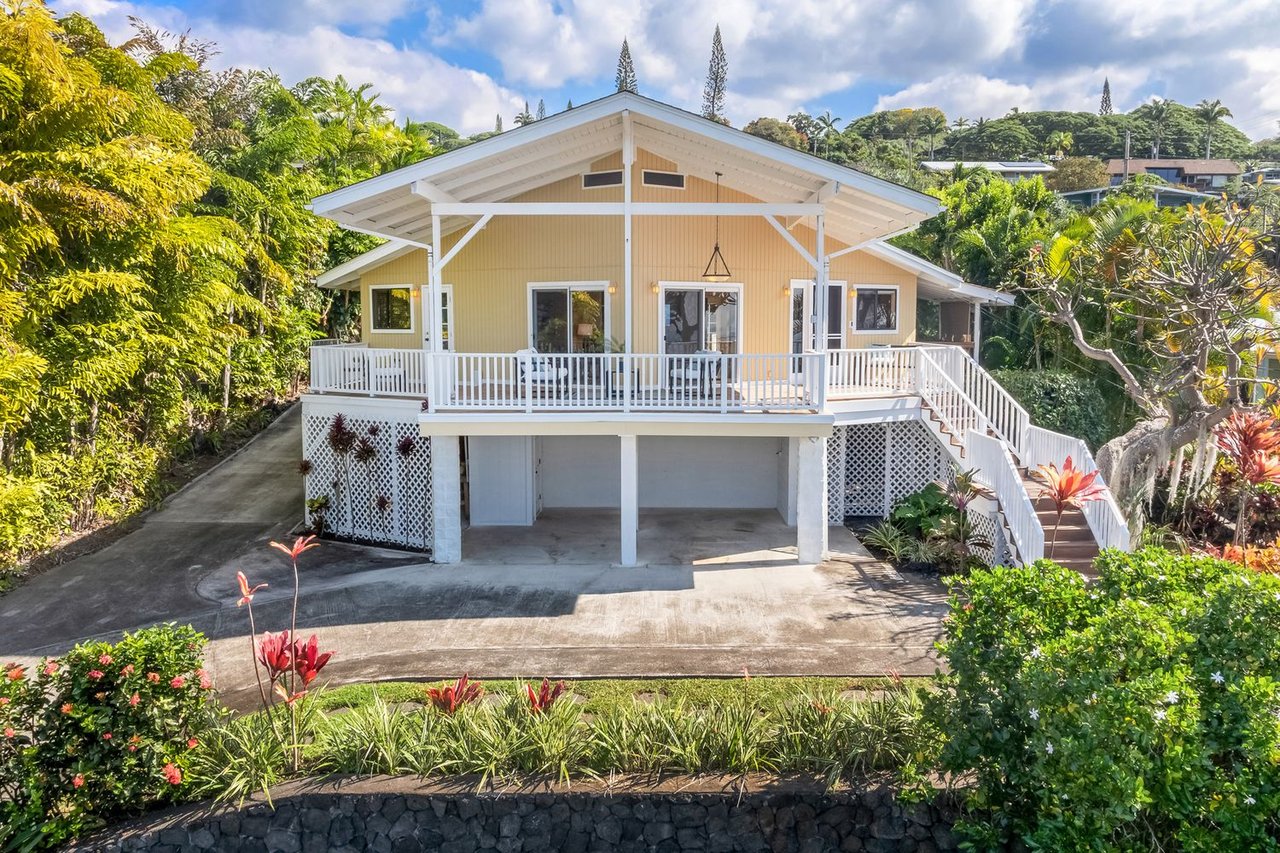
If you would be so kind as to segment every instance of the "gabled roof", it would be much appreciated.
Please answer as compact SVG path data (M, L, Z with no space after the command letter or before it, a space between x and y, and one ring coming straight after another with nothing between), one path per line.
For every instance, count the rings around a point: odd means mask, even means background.
M826 232L849 246L910 228L941 210L939 202L931 196L744 132L633 93L621 92L316 198L310 209L347 227L424 246L431 243L431 211L434 202L499 202L579 173L595 161L622 149L624 113L631 125L634 146L675 162L682 172L710 181L722 171L724 185L769 203L810 203L820 199L826 204ZM471 220L452 216L441 225L444 232L456 230Z
M987 304L1014 305L1015 295L987 287L966 282L963 278L911 253L884 242L877 241L863 246L862 250L892 265L915 272L920 283L919 294L923 298L935 300L962 300Z
M1239 165L1234 161L1227 159L1195 159L1191 158L1145 159L1130 158L1128 162L1128 170L1130 174L1144 171L1150 168L1171 168L1181 170L1184 175L1236 175L1242 173ZM1123 175L1125 168L1123 158L1115 158L1107 161L1107 172L1112 175Z
M356 282L364 271L394 259L414 250L414 246L398 241L390 241L380 245L320 274L315 281L320 288L340 289Z

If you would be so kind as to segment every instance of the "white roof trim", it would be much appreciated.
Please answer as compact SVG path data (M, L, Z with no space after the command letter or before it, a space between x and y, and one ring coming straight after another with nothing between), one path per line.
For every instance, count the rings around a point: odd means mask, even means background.
M862 250L893 265L915 272L917 276L954 293L966 300L990 304L1011 305L1015 304L1015 295L987 287L966 282L963 278L913 254L884 242L878 241L865 245Z
M341 289L343 285L349 284L359 279L360 275L366 270L406 254L418 247L398 241L392 240L378 246L320 274L316 281L318 287L329 289Z

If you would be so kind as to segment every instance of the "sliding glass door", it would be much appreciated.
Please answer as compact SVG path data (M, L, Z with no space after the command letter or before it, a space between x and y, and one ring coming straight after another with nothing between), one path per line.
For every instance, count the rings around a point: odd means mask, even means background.
M663 353L677 355L710 352L732 354L740 352L741 324L740 302L741 292L738 286L705 287L666 284L663 288L660 315Z
M600 283L571 283L560 285L533 285L531 295L531 346L542 353L599 353L607 351L607 285Z

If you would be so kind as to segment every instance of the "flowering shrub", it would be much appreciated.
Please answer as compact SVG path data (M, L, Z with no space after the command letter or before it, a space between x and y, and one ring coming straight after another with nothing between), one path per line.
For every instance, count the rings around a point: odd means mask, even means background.
M464 674L452 685L447 685L441 688L427 688L425 692L429 703L438 710L448 715L454 714L463 706L479 701L484 696L484 688L480 682L471 681L468 675Z
M118 644L98 642L78 646L61 659L46 659L31 670L13 665L4 666L0 697L0 849L53 845L101 823L105 817L144 809L176 799L191 756L211 719L207 693L213 686L201 664L205 638L192 628L167 625L124 635Z
M1228 544L1220 548L1210 545L1205 549L1210 555L1244 566L1258 573L1280 575L1280 534L1271 544L1259 547Z
M976 849L998 849L1017 839L1036 850L1115 849L1248 850L1273 848L1280 825L1280 617L1280 578L1252 574L1224 561L1148 549L1135 554L1105 552L1097 563L1101 579L1091 586L1078 575L1044 560L1030 567L983 570L959 582L942 648L950 668L932 713L948 737L942 760L944 770L974 777L973 813L961 827Z

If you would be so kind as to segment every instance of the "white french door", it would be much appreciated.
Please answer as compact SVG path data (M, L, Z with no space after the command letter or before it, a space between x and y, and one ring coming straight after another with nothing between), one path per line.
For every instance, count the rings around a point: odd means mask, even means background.
M818 324L818 306L815 302L816 283L811 280L791 280L791 308L790 317L791 353L798 354L816 350L819 340L816 336ZM825 336L825 349L844 349L845 307L846 282L841 281L829 281L827 287L827 326Z

